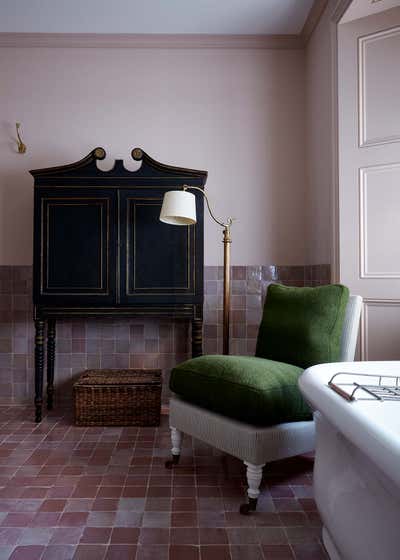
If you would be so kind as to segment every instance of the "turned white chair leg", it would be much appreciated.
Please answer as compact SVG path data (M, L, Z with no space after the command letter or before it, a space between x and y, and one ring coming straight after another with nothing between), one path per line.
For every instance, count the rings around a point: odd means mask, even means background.
M247 468L247 476L248 490L247 492L249 500L249 504L243 504L240 508L240 513L247 514L251 511L256 511L257 502L260 492L259 488L261 483L263 471L264 464L260 465L256 465L246 462L244 462Z
M171 433L172 453L172 460L166 460L165 467L170 469L174 465L178 464L180 456L183 436L182 432L171 426L170 429Z

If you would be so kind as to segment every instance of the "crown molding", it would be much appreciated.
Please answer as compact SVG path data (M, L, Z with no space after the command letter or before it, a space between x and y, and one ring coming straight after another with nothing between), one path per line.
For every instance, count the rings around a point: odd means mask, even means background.
M319 22L328 4L328 0L315 0L312 6L302 29L300 33L300 37L302 38L304 48L306 46Z
M35 47L68 48L134 48L205 49L210 48L217 49L300 49L304 47L301 35L220 35L198 34L92 34L40 33L0 33L0 47L13 47L30 48Z
M352 2L352 0L338 0L338 2L332 14L332 21L337 24L338 24L349 6Z

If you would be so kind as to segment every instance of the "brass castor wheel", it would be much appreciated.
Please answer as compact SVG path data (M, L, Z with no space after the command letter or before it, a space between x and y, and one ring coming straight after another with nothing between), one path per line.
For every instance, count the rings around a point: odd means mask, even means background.
M180 455L173 455L172 458L172 460L167 460L165 463L165 468L170 470L171 469L176 465L179 463Z
M257 498L249 498L249 502L241 505L239 510L241 515L249 515L251 512L256 511L257 502Z

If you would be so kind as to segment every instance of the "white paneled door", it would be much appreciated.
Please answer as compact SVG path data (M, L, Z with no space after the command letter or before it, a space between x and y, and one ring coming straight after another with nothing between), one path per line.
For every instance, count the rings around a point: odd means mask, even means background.
M349 286L352 293L362 295L364 299L364 309L361 333L361 358L368 360L387 360L400 359L400 9L396 8L380 14L338 26L339 192L339 205L340 281Z

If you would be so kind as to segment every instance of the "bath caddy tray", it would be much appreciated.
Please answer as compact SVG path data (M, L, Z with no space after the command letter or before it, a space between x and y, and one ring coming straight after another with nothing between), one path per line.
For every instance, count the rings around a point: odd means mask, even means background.
M400 376L394 376L374 374L364 374L348 372L338 372L328 381L328 386L347 401L364 400L393 401L400 401ZM336 381L337 376L348 376L360 378L360 383L355 381L347 382L344 380Z

